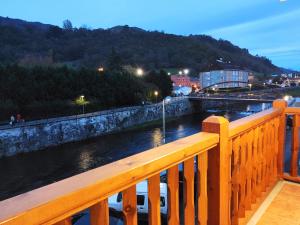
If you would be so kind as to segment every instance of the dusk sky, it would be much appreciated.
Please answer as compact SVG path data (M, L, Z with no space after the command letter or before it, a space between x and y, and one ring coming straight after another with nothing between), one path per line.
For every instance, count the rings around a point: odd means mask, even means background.
M85 1L74 0L1 0L0 7L0 16L23 19L30 21L37 21L61 26L63 20L67 19L71 20L74 26L79 27L84 24L92 28L107 28L119 25L125 25L134 26L149 30L157 30L171 33L184 35L195 34L206 34L211 35L216 38L226 39L243 48L248 48L252 54L257 54L266 56L272 60L276 65L288 68L300 70L300 0L211 0L207 1L197 0L153 0L149 1L133 0L83 0Z

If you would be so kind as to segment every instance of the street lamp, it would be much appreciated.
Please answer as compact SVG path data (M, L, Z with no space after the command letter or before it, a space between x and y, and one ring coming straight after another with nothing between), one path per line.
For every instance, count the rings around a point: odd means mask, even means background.
M104 70L104 68L103 67L99 67L98 70L99 72L103 72Z
M251 92L252 84L251 83L249 84L248 85L250 89Z
M77 105L82 106L82 112L84 115L85 111L85 105L89 103L89 102L85 100L85 96L83 95L82 95L78 97L75 102L76 102Z
M137 68L136 73L138 76L143 76L144 72L142 68Z
M183 71L185 75L188 75L189 73L189 69L184 69Z
M156 104L157 102L158 91L155 91L154 94L156 98Z

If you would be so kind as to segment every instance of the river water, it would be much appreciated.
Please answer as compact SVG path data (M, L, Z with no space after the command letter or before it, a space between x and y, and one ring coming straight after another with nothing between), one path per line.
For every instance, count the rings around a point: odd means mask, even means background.
M147 127L99 137L94 139L82 142L68 144L40 151L28 153L6 158L0 159L0 194L0 200L8 198L28 191L83 172L132 155L163 144L162 133L162 125L158 124ZM170 142L180 138L188 136L201 131L201 122L207 117L211 115L222 115L226 117L231 121L247 116L251 112L259 111L271 105L262 103L264 104L238 104L238 111L234 109L229 109L232 111L210 111L203 113L186 116L170 121L166 124L166 142ZM112 222L112 224L117 224L117 222Z

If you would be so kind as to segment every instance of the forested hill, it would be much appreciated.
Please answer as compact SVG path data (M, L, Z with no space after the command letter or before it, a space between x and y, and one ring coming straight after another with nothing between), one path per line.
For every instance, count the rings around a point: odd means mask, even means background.
M63 29L59 27L45 24L28 22L9 18L0 17L0 64L13 63L17 63L23 65L57 65L66 64L75 68L83 66L95 68L106 65L113 48L120 57L124 65L141 66L147 69L170 68L179 68L186 67L201 71L226 67L229 65L254 71L268 74L278 72L282 70L274 65L265 57L254 56L250 54L247 49L242 49L225 40L217 40L205 35L178 36L155 31L150 32L137 28L125 26L120 26L109 29L95 29L66 27ZM224 62L217 62L221 57Z

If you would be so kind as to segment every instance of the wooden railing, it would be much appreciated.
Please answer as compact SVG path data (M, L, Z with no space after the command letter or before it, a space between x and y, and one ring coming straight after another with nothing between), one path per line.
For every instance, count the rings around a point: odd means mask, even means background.
M285 100L278 100L273 103L273 108L230 123L225 118L213 116L203 121L203 132L176 141L118 161L12 198L4 201L0 202L0 225L34 225L43 224L70 225L72 215L89 208L91 221L90 225L109 225L109 214L108 197L119 192L123 192L123 215L124 223L128 225L134 225L138 223L136 191L136 184L146 179L148 180L148 194L149 208L148 219L150 225L160 225L160 175L161 171L167 171L168 201L168 225L180 225L180 219L187 225L201 224L226 225L235 225L244 223L251 214L249 209L255 209L263 198L278 180L283 178L295 180L299 179L297 174L298 134L300 108L287 108ZM284 174L284 150L286 119L286 114L294 116L292 167L289 175ZM179 165L183 162L183 198L179 198ZM180 206L183 202L184 214L180 215Z

